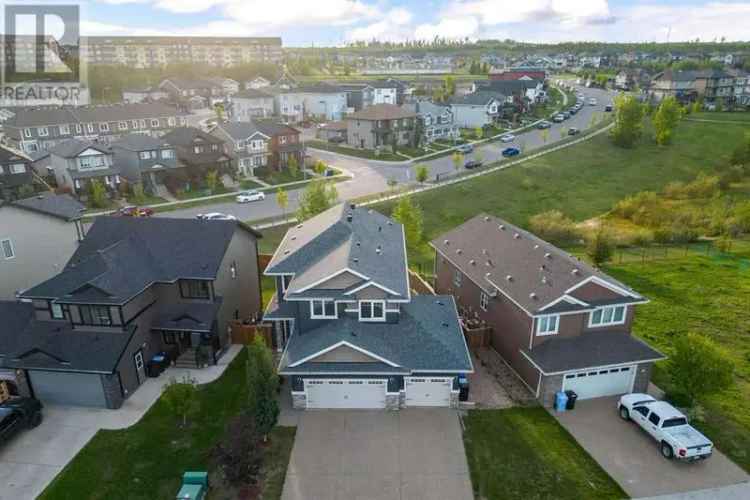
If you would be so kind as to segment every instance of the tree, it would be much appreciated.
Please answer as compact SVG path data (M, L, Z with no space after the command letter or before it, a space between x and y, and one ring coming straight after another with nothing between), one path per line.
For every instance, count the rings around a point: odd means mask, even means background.
M297 178L299 174L299 164L296 155L292 155L288 157L287 164L287 168L289 173L292 178Z
M210 193L214 194L218 185L218 174L216 170L212 170L207 173L206 178L206 185Z
M321 179L317 179L309 183L305 188L300 197L299 207L297 212L297 216L300 221L306 220L330 208L338 200L338 193L334 185Z
M613 252L613 245L610 237L603 226L600 226L593 235L587 242L586 253L595 265L598 267L610 260Z
M198 411L200 402L198 396L197 381L186 375L180 381L172 377L167 384L163 387L162 399L170 410L181 420L181 426L186 428L188 417L194 414Z
M405 196L401 198L392 212L393 219L401 223L404 227L407 246L410 248L416 248L422 240L423 234L423 213L419 205L411 201L410 197Z
M573 221L558 210L550 210L532 216L529 221L529 226L532 232L543 239L559 245L571 244L577 241L580 237L580 233Z
M456 90L456 86L454 77L449 75L445 77L443 82L444 92L446 99L454 95Z
M692 109L693 113L697 113L703 110L703 101L699 99L692 104Z
M677 338L674 343L674 352L669 359L669 372L676 392L687 399L692 405L696 400L708 395L725 390L733 383L734 365L724 349L720 348L713 340L706 336L693 333L688 333Z
M263 447L259 446L260 436L253 416L245 413L232 418L228 424L223 438L216 446L213 451L214 456L226 479L231 485L238 486L246 484L256 484L263 462Z
M455 151L452 156L452 161L456 172L460 171L461 167L462 167L464 162L464 158L462 153L458 151Z
M670 142L674 129L677 125L681 116L680 106L674 97L670 96L662 100L654 116L653 121L655 132L655 140L658 145L665 145Z
M636 98L630 95L619 95L614 100L615 115L614 124L610 134L615 144L622 147L632 147L641 136L643 127L643 120L645 113L643 105L638 102Z
M482 139L484 136L484 131L482 127L476 127L474 130L474 134L476 139Z
M425 183L429 176L429 167L424 164L419 164L415 166L415 176L417 181L421 184Z
M731 156L731 161L732 165L750 165L750 132L747 132L744 137L741 143L736 147Z
M222 123L224 120L225 111L224 106L222 103L219 103L215 104L214 109L218 123Z
M546 129L542 129L541 134L542 139L544 144L545 144L548 142L550 133L548 128L544 128Z
M247 347L248 359L246 368L248 383L248 414L254 418L256 427L259 433L264 436L264 442L268 434L276 424L280 412L276 395L278 384L278 376L275 371L272 354L262 336L256 336L252 343Z
M103 184L97 179L92 179L89 184L89 189L90 203L93 208L102 208L106 207L107 203L106 194L106 190Z
M276 194L276 200L278 205L282 210L283 215L283 219L286 220L286 211L288 207L289 202L288 193L281 187L279 187Z
M313 171L317 174L322 176L328 168L326 164L322 161L318 159L313 166Z

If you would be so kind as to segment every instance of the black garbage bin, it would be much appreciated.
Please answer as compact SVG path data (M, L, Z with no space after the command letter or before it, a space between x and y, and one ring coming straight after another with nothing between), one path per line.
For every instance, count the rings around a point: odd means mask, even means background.
M575 404L578 396L576 392L571 390L566 390L565 393L568 399L567 398L566 409L568 410L572 410L575 408Z
M460 376L458 379L459 391L459 401L464 402L468 401L469 393L469 385L468 378L464 376Z

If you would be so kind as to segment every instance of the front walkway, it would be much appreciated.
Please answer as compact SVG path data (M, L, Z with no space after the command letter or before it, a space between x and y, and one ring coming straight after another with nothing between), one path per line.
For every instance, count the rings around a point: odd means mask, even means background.
M118 410L48 405L43 410L44 420L39 427L22 432L0 448L0 492L0 500L30 500L35 499L70 460L81 450L100 429L122 429L135 424L151 407L161 394L163 387L171 376L180 379L187 375L203 384L216 380L241 350L242 346L232 345L216 365L201 369L170 368L158 378L148 378Z

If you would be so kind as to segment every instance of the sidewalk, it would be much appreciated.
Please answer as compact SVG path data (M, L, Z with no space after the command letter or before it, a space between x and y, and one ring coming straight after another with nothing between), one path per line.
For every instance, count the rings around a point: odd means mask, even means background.
M638 500L746 500L750 498L750 481L738 484L726 486L718 488L714 488L683 493L663 495L654 497L642 497Z

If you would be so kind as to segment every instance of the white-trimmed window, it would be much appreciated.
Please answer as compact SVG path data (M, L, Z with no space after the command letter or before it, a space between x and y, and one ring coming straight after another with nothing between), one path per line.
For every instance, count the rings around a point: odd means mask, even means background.
M126 121L120 121L118 124L119 131L120 130L126 130L128 129L128 125Z
M75 130L76 134L80 134L79 135L83 133L82 125L80 124L75 124Z
M170 159L174 158L174 150L170 149L166 149L161 151L161 155L162 159Z
M68 124L61 124L63 125L59 125L59 134L62 135L69 135L70 133L70 129Z
M12 242L9 238L0 240L0 246L2 250L3 256L5 260L13 259L15 257L15 253L14 248Z
M11 174L22 174L26 172L26 165L23 163L15 163L9 165L9 170Z
M47 127L38 127L37 130L38 136L41 137L45 137L49 135L49 132Z
M384 322L386 318L385 313L385 301L377 300L368 301L367 299L359 302L359 321Z
M626 306L622 305L618 305L614 306L609 306L598 308L590 314L589 327L595 327L624 324L626 319Z
M549 335L558 333L559 319L559 315L549 315L537 317L536 327L536 331L537 335Z
M453 282L453 283L456 287L460 287L462 283L462 274L458 269L454 269Z
M27 138L31 138L32 136L32 132L30 128L25 128L24 131L24 136Z
M312 319L333 319L337 318L336 309L334 301L325 299L315 299L310 302L311 309L310 314Z
M61 305L56 303L51 303L51 317L54 319L63 319L64 317L64 313Z
M159 127L159 120L157 119L151 119L150 121L151 127L155 127L153 128Z
M132 120L131 123L132 127L134 130L139 128L138 120Z
M168 117L168 124L170 127L174 127L176 124L176 120L174 117L170 117L169 119Z
M480 297L479 306L481 310L486 311L488 306L489 301L489 297L486 293L482 292L480 292Z
M109 125L109 123L105 122L103 122L99 124L99 127L100 131L107 132L110 130Z
M94 133L94 124L92 123L88 123L87 125L87 129L89 133Z
M145 129L147 128L146 124L146 120L144 119L140 119L139 122L139 126L141 129Z

